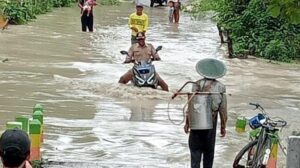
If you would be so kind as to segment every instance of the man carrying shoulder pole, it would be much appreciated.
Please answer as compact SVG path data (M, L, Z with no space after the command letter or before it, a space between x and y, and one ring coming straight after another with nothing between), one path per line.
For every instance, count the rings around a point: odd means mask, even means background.
M212 168L213 166L214 155L216 134L217 122L218 115L220 116L221 122L221 137L224 137L226 133L227 113L227 108L226 89L224 85L216 79L224 76L226 72L226 67L222 62L215 59L208 58L198 61L196 66L196 70L203 78L193 83L192 92L210 92L215 94L194 94L188 99L191 99L188 105L188 111L184 128L185 133L189 133L189 146L191 157L191 168L200 168L201 160L203 156L203 168Z

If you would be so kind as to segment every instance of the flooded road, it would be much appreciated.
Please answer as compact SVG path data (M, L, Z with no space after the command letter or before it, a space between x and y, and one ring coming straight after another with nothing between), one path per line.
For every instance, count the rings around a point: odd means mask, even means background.
M150 25L146 40L155 46L162 45L164 49L159 53L163 61L154 63L159 74L169 85L171 93L145 88L137 88L130 85L121 85L117 83L120 76L133 66L122 64L124 57L118 52L130 48L130 31L127 25L128 15L134 11L134 5L130 3L123 3L117 7L99 6L95 9L95 33L81 33L80 28L80 13L77 7L57 9L53 12L42 16L27 25L17 26L10 26L8 30L0 31L0 60L7 58L10 60L0 64L1 89L0 96L0 130L4 130L6 121L12 121L18 115L31 114L33 104L40 102L45 106L45 141L43 145L43 158L48 161L46 167L69 167L80 168L85 167L174 168L189 167L189 151L187 143L188 135L184 134L182 126L174 125L168 120L167 105L172 93L179 89L187 80L196 80L200 78L194 67L198 60L209 57L223 60L228 68L228 74L221 81L227 85L229 113L228 133L226 138L218 138L217 142L214 167L218 168L222 167L230 168L235 155L247 142L247 134L237 134L234 129L235 119L240 114L251 117L257 113L248 106L248 102L260 102L272 116L280 116L289 122L288 128L282 132L284 144L287 137L294 131L300 131L300 65L274 64L257 59L250 60L225 59L226 52L224 46L220 46L217 30L214 23L206 18L194 19L186 15L182 15L180 25L169 24L167 17L167 8L161 7L152 9L145 7L145 11L150 19ZM172 103L173 110L170 117L178 122L182 119L182 111L178 108L183 106L186 97L179 97L177 101ZM284 167L285 159L282 155L279 167Z

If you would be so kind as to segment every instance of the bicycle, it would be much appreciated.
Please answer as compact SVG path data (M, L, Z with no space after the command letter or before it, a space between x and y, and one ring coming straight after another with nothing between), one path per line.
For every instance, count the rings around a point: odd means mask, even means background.
M253 130L250 134L250 142L237 154L233 163L233 168L257 168L276 167L277 157L278 145L280 146L284 154L286 155L286 152L280 143L280 139L278 134L279 130L278 128L281 127L281 129L287 125L287 122L281 119L277 120L271 119L267 114L262 106L257 103L248 103L251 105L255 106L255 109L258 109L262 112L249 120L249 125Z

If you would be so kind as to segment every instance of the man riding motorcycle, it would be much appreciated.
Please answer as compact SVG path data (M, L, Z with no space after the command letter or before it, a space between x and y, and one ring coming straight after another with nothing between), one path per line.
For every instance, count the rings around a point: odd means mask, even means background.
M148 43L145 43L145 34L142 32L138 32L136 36L136 38L138 41L138 43L132 45L129 50L125 60L124 63L131 63L133 60L138 62L143 61L148 61L149 59L156 60L156 61L161 60L155 49L152 44ZM119 83L127 84L125 83L127 83L133 79L133 72L131 68L129 71L122 76L120 78ZM168 91L168 86L160 76L156 73L156 76L158 80L158 84L162 89L163 90Z

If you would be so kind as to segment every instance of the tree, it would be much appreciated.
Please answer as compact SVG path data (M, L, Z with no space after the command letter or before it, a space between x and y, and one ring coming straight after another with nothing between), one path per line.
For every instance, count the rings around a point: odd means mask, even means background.
M296 24L300 24L300 1L298 0L267 0L266 2L268 5L268 11L269 13L272 17L286 19L289 23Z

